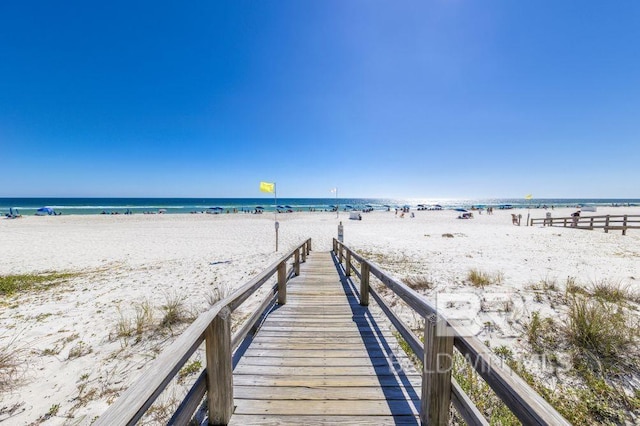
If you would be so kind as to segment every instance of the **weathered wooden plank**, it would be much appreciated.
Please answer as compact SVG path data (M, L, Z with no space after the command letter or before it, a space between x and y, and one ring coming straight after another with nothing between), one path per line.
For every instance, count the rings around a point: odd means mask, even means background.
M268 337L260 337L259 339L255 339L252 344L275 344L283 346L294 345L315 345L319 344L330 345L336 344L349 345L359 344L372 345L379 345L380 338L382 338L384 342L384 337L372 336L364 336L342 337L338 336L334 337L316 337L312 336L290 337L279 337L272 336Z
M245 356L250 356L254 357L265 356L298 357L319 358L334 358L371 356L372 357L385 357L390 355L389 351L383 351L382 349L368 350L363 347L358 348L336 349L301 349L279 348L272 349L266 348L250 348L246 351Z
M347 349L353 347L353 343L330 342L306 343L292 343L287 344L287 348L292 349L322 349L326 350L341 349ZM254 342L251 346L255 349L276 349L284 347L282 344L270 342ZM371 348L370 351L377 349L375 348Z
M391 332L387 330L381 330L377 331L369 330L356 330L338 331L330 329L310 335L306 330L293 330L288 332L267 330L263 328L260 332L259 337L285 337L290 336L295 339L297 336L304 337L350 337L373 336L377 336L381 335L388 339L391 342L396 342L395 335Z
M236 400L243 399L266 400L325 400L329 401L338 400L411 400L419 404L419 397L412 388L406 388L401 386L377 387L356 387L352 386L330 387L288 386L266 386L262 387L254 386L236 386L234 390L234 396Z
M331 316L320 316L313 322L312 317L302 316L297 318L289 317L283 315L276 318L272 318L262 326L265 327L280 327L289 326L293 327L304 326L322 325L324 327L330 327L335 326L339 328L349 327L355 325L368 330L379 329L390 329L388 325L384 323L378 325L382 320L379 318L366 316L356 311L353 315L348 318L343 318L341 322L336 320Z
M419 422L415 416L339 416L323 415L317 416L299 415L295 416L255 415L245 415L235 414L228 425L233 426L259 425L266 426L298 426L302 425L309 426L324 426L347 425L370 426L399 426L418 425Z
M333 401L298 400L241 400L236 400L236 414L248 414L257 415L261 414L278 415L326 415L330 414L337 415L375 416L398 415L413 415L418 414L418 409L413 402L393 400L387 401L365 400L355 401L351 400Z
M234 375L272 375L276 376L280 375L297 376L315 376L319 375L334 376L371 375L375 376L390 375L394 376L399 374L397 366L394 367L386 365L370 366L324 366L322 365L308 366L302 369L298 367L280 366L266 366L244 365L240 363L236 367L234 371ZM400 375L405 374L400 371ZM400 383L401 378L397 379Z
M297 376L293 377L281 376L234 375L234 386L307 386L311 387L316 386L327 386L334 387L346 385L357 387L364 387L397 386L399 382L397 377L388 375L386 376L359 376L355 375L349 376ZM418 389L422 382L422 375L407 374L404 380L400 384L405 385L409 383Z
M360 357L323 357L322 361L309 357L276 357L254 356L243 356L238 365L269 366L281 366L304 367L317 365L319 364L327 366L364 366L371 365L376 366L393 364L398 361L397 359L382 357L369 357L364 352ZM408 358L403 358L402 362Z
M345 325L341 326L332 327L330 331L348 331L361 330L363 331L370 330L370 328L365 328L363 327L359 329L354 326ZM267 329L273 331L293 331L295 327L273 327L268 324L262 326L263 329ZM308 332L313 333L326 331L327 329L326 327L318 326L308 326L304 328Z

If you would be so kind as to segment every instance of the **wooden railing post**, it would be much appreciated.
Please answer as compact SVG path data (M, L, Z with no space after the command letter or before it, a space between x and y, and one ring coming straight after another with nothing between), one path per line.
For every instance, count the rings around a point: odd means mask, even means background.
M608 233L609 229L609 227L610 215L607 215L605 221L604 233Z
M278 265L278 304L282 305L286 304L286 300L287 296L286 291L286 262L284 261Z
M334 255L337 255L337 240L334 239L333 242L333 251Z
M351 254L350 250L346 250L345 270L345 274L346 276L350 276L351 274Z
M309 239L307 241L307 255L309 254L312 249L312 241L313 240Z
M341 263L343 262L343 258L344 246L341 244L339 244L339 254L338 258L340 264Z
M593 229L594 223L594 219L592 216L590 219L590 229L593 230L594 228Z
M622 235L626 235L627 227L627 215L624 215L623 220L623 222Z
M296 249L294 253L294 272L295 276L299 276L300 274L300 260L299 249Z
M368 306L369 302L369 289L370 267L366 261L362 260L361 263L361 275L360 279L361 283L360 288L360 306Z
M307 253L306 244L307 243L303 244L302 249L301 247L302 262L305 263L306 261Z
M228 307L224 307L215 318L205 331L206 361L208 398L209 425L226 425L230 420L233 410L233 385L231 339L231 312Z
M453 358L453 334L448 332L446 321L434 314L425 317L424 344L424 353L422 379L422 391L420 417L423 425L445 425L449 423L449 411L451 399L451 373Z

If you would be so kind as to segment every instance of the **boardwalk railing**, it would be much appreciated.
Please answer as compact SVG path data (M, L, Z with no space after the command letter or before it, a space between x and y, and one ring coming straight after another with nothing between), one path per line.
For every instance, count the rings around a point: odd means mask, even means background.
M626 235L627 229L640 229L640 215L601 215L599 216L560 217L533 218L529 221L531 226L536 225L566 227L572 227L582 229L604 229L606 234L610 230L622 230L622 235Z
M367 260L334 238L333 250L340 263L344 263L345 275L350 276L353 270L360 278L360 305L369 305L369 294L373 297L411 349L423 363L423 378L420 417L423 424L436 425L449 424L449 407L451 403L468 425L488 425L487 421L451 375L454 347L466 359L521 422L527 425L569 425L570 423L565 419L521 378L500 360L477 338L465 332L463 328L449 321L432 305L422 296L401 282L392 277L375 263ZM425 319L424 338L424 345L391 309L376 290L370 286L370 275L375 276L418 314ZM359 270L352 264L355 259L359 264Z
M275 301L281 304L286 303L286 285L289 277L300 274L300 262L304 262L311 249L311 239L308 239L285 255L257 276L230 295L218 302L200 316L166 349L159 356L145 372L143 376L121 395L97 421L95 425L111 426L135 424L144 414L194 352L204 343L206 351L206 368L200 375L168 424L180 425L188 423L197 409L206 393L210 424L227 424L232 414L233 408L232 354ZM277 281L263 302L235 335L231 337L231 313L260 288L277 272ZM287 262L293 257L293 267L287 271Z

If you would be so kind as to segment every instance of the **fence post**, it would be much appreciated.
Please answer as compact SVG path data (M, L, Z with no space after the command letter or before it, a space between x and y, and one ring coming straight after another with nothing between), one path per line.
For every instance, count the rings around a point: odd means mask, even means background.
M208 392L207 398L210 424L215 425L226 425L230 420L233 410L233 386L231 344L231 312L228 307L224 307L215 318L205 331L206 361Z
M333 251L334 255L337 255L337 240L335 239L333 239Z
M361 275L360 282L361 280L360 291L360 306L368 306L369 302L369 286L370 266L366 261L362 260L361 263Z
M610 215L607 215L605 221L604 233L608 233L609 229L609 227Z
M346 276L350 276L351 274L351 253L348 249L346 252L345 269L345 274Z
M342 263L343 261L343 256L344 246L341 244L337 245L339 246L339 263Z
M278 266L278 304L282 305L286 304L286 300L287 296L286 291L286 262L282 261Z
M306 248L306 244L307 243L303 244L301 248L302 262L304 263L306 262L307 252Z
M592 216L590 219L590 229L592 230L594 229L593 227L594 223L594 219Z
M312 241L313 240L309 239L307 241L307 256L312 249Z
M300 260L299 249L296 249L294 253L294 272L295 276L299 276L300 274Z
M430 315L425 319L424 342L424 353L422 379L422 391L420 415L421 423L425 425L445 425L449 423L449 412L451 396L451 373L453 358L453 337L447 328L447 323L441 318L436 315Z
M624 215L623 220L623 222L622 235L626 235L627 227L627 215Z

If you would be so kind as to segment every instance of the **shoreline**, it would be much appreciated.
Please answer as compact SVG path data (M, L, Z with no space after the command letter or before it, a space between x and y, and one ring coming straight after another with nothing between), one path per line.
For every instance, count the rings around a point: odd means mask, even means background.
M282 198L275 201L270 198L220 198L202 199L162 198L0 198L0 216L4 216L16 208L20 214L27 216L35 215L40 208L42 215L49 215L53 212L64 215L129 214L201 214L252 213L258 209L266 213L272 213L277 210L282 213L289 212L335 212L336 204L340 212L357 211L392 211L405 208L415 211L432 210L453 210L457 208L471 209L492 207L496 210L514 208L524 208L532 210L562 208L579 208L585 206L599 208L622 207L640 207L640 199L624 198L599 199L587 198L565 199L557 198L524 200L508 198L496 199L424 199L326 198Z

